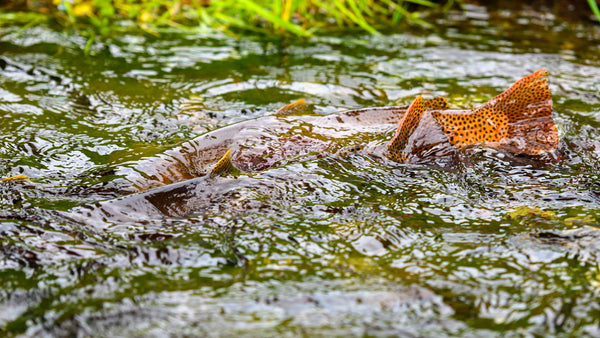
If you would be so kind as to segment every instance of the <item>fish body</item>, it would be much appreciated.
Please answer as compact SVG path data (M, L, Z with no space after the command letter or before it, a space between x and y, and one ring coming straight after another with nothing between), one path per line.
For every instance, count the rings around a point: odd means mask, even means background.
M280 109L275 114L221 128L202 135L158 156L141 161L133 167L123 167L115 173L123 178L107 189L127 193L136 192L209 174L216 175L228 173L235 169L245 172L254 172L299 161L319 158L335 154L343 155L360 151L376 157L384 156L393 161L404 163L429 163L444 164L453 159L456 152L468 147L481 146L504 150L517 154L536 155L554 152L558 147L558 133L552 118L552 98L548 88L547 71L542 69L518 81L504 92L480 107L470 110L451 110L447 100L440 97L425 101L418 96L409 107L386 107L359 109L326 116L305 114L306 102L299 100ZM395 128L396 132L388 144L373 146L373 139L389 135ZM339 150L344 143L350 146Z
M491 147L525 155L537 155L555 152L558 147L558 131L552 119L552 103L545 70L540 70L518 81L506 91L480 107L470 110L451 110L444 97L427 100L417 97L409 107L369 108L325 116L295 114L302 111L302 102L293 103L290 110L279 110L276 114L226 127L202 135L165 154L143 161L122 179L134 194L89 205L74 208L68 212L59 212L60 216L74 221L101 227L107 226L106 219L119 223L152 219L161 215L179 217L210 206L219 207L227 206L225 211L230 212L236 208L243 212L244 206L229 203L242 187L256 189L266 196L278 196L280 191L269 173L219 178L213 177L237 170L252 172L300 160L313 159L333 154L340 148L339 140L356 141L363 137L386 136L396 131L391 140L382 142L377 141L368 146L354 145L344 148L346 153L365 152L369 155L384 156L391 160L404 163L438 162L453 158L456 153L467 147L478 146ZM288 170L286 180L296 180L295 173Z
M229 172L232 167L244 172L256 172L298 161L311 160L335 154L341 146L352 144L357 141L368 142L375 138L385 139L396 127L409 106L376 107L359 109L328 115L306 114L299 103L295 103L282 108L274 114L234 124L208 132L186 142L175 148L155 156L144 159L132 165L116 168L114 174L118 178L95 188L102 191L122 195L150 189L206 175L211 172L220 159L227 157L231 165L221 161L217 171Z

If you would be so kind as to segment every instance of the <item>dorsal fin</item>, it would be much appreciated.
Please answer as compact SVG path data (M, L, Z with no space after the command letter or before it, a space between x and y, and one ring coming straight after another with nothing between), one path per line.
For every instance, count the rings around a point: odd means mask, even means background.
M490 143L500 148L505 148L513 152L533 155L538 154L556 149L558 145L558 133L552 118L552 99L546 76L548 72L543 68L518 81L504 92L473 111L433 111L432 115L454 146L461 147L468 145L484 143Z
M275 114L276 115L280 116L284 115L288 115L302 112L307 109L307 105L304 99L300 99L296 101L295 101L280 108Z
M214 165L213 166L210 173L209 174L210 177L227 175L228 174L233 172L237 170L233 165L231 161L231 149L229 149L223 157Z
M428 109L437 110L449 110L450 106L446 98L442 97L436 97L425 101L425 103Z
M398 162L405 162L407 158L407 154L405 153L405 149L408 143L410 137L419 124L421 118L427 107L422 97L418 96L411 104L400 121L398 128L393 138L387 143L388 156L390 159Z

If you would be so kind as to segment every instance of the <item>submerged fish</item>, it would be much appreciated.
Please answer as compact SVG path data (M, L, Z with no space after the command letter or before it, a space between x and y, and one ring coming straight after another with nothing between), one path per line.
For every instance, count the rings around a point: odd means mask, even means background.
M548 88L547 71L540 70L516 82L507 90L480 107L472 110L450 110L445 98L436 98L426 101L418 96L409 107L369 108L325 116L307 115L293 115L304 110L305 102L300 100L284 107L273 115L228 126L200 136L160 156L143 161L122 179L125 185L138 189L138 193L75 208L61 216L83 224L94 224L101 227L106 225L105 219L118 223L145 220L162 215L177 217L211 206L226 209L229 213L236 207L242 212L246 206L232 204L235 194L243 187L257 189L263 196L278 196L281 192L268 172L263 175L213 178L235 170L257 171L297 161L332 155L342 156L356 152L385 157L396 162L436 162L453 157L462 149L475 146L491 147L519 154L531 155L552 154L559 148L558 132L552 118L552 99ZM341 142L351 144L366 139L378 138L366 146L350 146L339 150ZM288 180L297 179L295 172L288 172ZM385 140L395 129L395 133L390 141Z
M394 130L409 106L395 107L376 107L342 112L325 116L305 113L306 103L301 99L280 109L274 114L234 124L206 133L184 143L180 146L153 157L147 158L133 165L116 168L113 174L119 178L97 188L103 191L115 192L119 195L141 191L206 175L220 158L227 159L228 163L222 161L223 168L236 168L244 172L256 172L295 162L315 159L335 154L341 146L385 138Z
M415 99L401 118L395 134L383 149L378 148L366 150L371 154L384 156L394 161L403 163L442 162L450 158L459 150L467 147L482 146L508 151L516 154L533 155L552 154L558 149L559 141L557 128L552 117L552 99L547 80L548 71L541 69L516 82L509 89L477 108L470 110L451 110L446 98L439 97L426 101L420 96ZM211 175L217 175L228 172L236 167L231 163L229 150L224 157L212 168ZM341 150L336 154L344 156L354 152L365 151L365 146L352 146ZM299 101L292 104L296 109Z
M558 133L552 118L552 98L548 88L547 71L542 69L518 81L507 90L480 107L472 110L451 110L447 100L441 97L425 101L418 96L410 106L366 108L324 116L306 113L306 102L300 100L285 106L272 115L238 123L206 133L160 155L138 162L135 166L118 168L114 174L120 178L99 189L125 194L141 191L206 175L222 175L233 169L238 169L244 172L254 172L294 162L319 158L332 155L343 156L358 152L403 163L432 163L443 165L451 163L457 152L466 147L483 146L528 155L553 154L558 147ZM395 134L390 141L384 140L395 130Z

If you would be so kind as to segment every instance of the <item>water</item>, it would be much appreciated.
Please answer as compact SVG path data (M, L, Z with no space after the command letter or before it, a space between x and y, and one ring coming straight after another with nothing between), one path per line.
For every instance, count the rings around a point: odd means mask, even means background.
M492 11L470 5L465 13L454 12L436 19L433 31L414 29L381 37L359 36L321 38L291 46L250 39L238 40L222 36L164 35L158 38L128 35L92 45L90 57L81 52L86 39L42 26L26 28L9 24L0 25L0 176L28 175L32 180L0 183L0 325L5 335L116 335L133 336L194 335L392 335L415 336L464 335L475 336L600 335L600 276L598 246L600 142L600 27L587 22L565 23L545 13ZM446 96L454 108L469 108L485 102L520 78L544 66L550 71L556 122L560 125L566 161L546 164L481 148L468 154L455 167L442 169L421 165L402 165L357 154L347 159L300 157L266 170L217 180L199 178L135 195L105 188L122 178L118 176L209 131L267 115L293 100L303 97L318 116L365 107L409 104L417 94ZM349 132L335 128L341 145L367 141L385 142L393 131L393 126L381 131ZM312 124L297 125L309 131Z

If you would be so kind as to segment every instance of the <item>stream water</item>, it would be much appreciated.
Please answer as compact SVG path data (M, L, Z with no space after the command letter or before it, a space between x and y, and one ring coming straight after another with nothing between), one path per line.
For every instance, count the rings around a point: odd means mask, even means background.
M0 24L0 177L27 175L30 180L0 182L0 328L3 335L50 336L212 336L361 335L434 336L446 335L493 336L600 335L600 211L600 25L589 22L565 23L546 13L492 11L469 4L464 12L451 12L434 20L434 29L407 28L405 32L377 36L360 35L319 38L291 46L267 41L198 34L126 35L93 44L89 56L82 52L87 39L43 25L27 27L12 22ZM81 218L79 211L115 204L126 215L132 208L123 192L102 188L119 179L119 174L209 131L268 115L292 101L303 97L317 116L358 108L409 104L417 95L446 96L452 106L462 110L482 104L525 75L543 67L549 69L555 121L560 127L563 162L545 163L486 149L475 150L451 168L399 164L358 154L347 158L313 158L214 181L201 177L178 185L199 187L184 214L169 214L169 199L160 200L159 212L129 213L127 218L97 212ZM365 133L343 141L365 142ZM380 139L381 143L393 135L393 126Z

